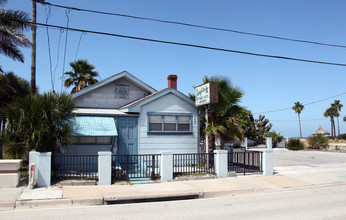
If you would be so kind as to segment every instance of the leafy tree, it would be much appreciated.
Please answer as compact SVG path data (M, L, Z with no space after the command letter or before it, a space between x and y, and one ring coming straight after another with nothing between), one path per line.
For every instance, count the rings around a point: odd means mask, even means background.
M334 117L338 116L339 114L336 108L331 105L331 107L327 109L326 110L324 113L324 117L330 117L331 125L331 135L334 139L335 135L335 124Z
M339 120L339 113L341 110L343 106L340 102L340 100L334 100L334 103L332 103L332 107L334 107L336 109L337 113L335 116L337 117L338 135L340 135L340 131Z
M27 155L30 150L34 150L43 152L52 151L58 146L63 144L68 145L72 143L72 129L73 121L70 116L74 107L74 104L70 95L62 94L46 93L42 95L38 95L21 97L16 99L4 110L7 117L7 128L4 137L4 155L9 158L21 158L25 155Z
M298 115L299 124L300 136L300 140L302 137L301 125L300 114L304 108L304 105L299 102L295 102L293 107L292 108Z
M346 116L344 116L343 120L345 123L346 119Z
M233 86L230 80L227 77L213 76L210 77L206 76L203 79L203 83L213 82L217 82L218 84L219 103L207 106L209 114L208 119L209 124L207 128L205 128L205 132L209 134L208 145L209 143L209 152L212 152L215 148L215 138L219 138L221 142L221 148L224 148L224 143L233 139L240 140L244 139L244 131L241 123L239 119L242 114L244 113L244 109L239 105L240 100L244 94L243 94L239 88ZM205 116L201 116L203 125L205 121ZM194 97L190 95L190 97Z
M253 120L253 124L250 129L250 134L253 134L248 136L249 137L254 140L255 144L260 144L264 143L265 139L265 136L268 135L272 127L272 124L268 121L270 120L266 119L264 115L259 115L258 119Z
M277 147L277 144L281 142L284 138L280 133L277 133L274 131L270 132L265 136L267 137L271 137L272 139L272 141L273 147Z
M64 85L65 87L69 87L73 85L74 85L73 90L72 88L71 94L77 92L90 85L97 83L99 81L98 80L94 78L100 75L95 71L94 72L95 67L93 65L89 64L87 60L78 60L74 62L69 63L72 68L74 70L63 73L70 76L70 77L65 80Z
M25 12L18 10L7 10L3 8L6 4L8 0L0 0L0 8L1 6L0 13L0 53L13 59L24 63L24 57L22 53L18 47L30 47L30 42L22 32L31 26L26 22L30 21L28 16Z

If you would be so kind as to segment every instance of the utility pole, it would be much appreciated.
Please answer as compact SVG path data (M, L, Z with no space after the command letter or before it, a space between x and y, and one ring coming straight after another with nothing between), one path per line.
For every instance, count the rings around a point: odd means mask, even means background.
M32 33L32 44L31 63L31 95L33 95L37 92L36 85L36 33L37 25L36 27L37 17L37 5L36 1L39 2L45 2L45 0L32 0L32 23L31 27Z
M36 0L32 0L32 23L31 27L32 33L32 43L31 62L31 95L34 95L36 92L36 18L37 14L36 9Z
M36 0L32 0L32 15L31 34L32 37L31 42L31 91L31 95L34 95L36 92Z

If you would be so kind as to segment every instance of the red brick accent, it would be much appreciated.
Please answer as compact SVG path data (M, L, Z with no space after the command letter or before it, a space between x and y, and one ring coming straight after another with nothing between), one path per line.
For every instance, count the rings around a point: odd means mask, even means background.
M173 87L171 88L177 89L177 77L178 79L177 75L170 75L167 77L168 81L168 87Z

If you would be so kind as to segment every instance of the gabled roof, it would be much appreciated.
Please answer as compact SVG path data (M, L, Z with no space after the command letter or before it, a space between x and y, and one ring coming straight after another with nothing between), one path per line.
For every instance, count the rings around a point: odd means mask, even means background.
M124 77L125 78L132 82L132 83L140 88L149 92L152 93L156 92L156 90L145 83L126 71L122 71L124 72L121 72L97 83L87 87L72 95L73 98L76 98L89 92L101 87L114 81Z
M195 106L195 102L187 96L184 94L173 88L169 87L168 88L158 91L147 96L137 100L124 106L120 108L121 111L126 112L140 112L140 108L141 106L153 101L164 96L168 94L173 94L179 97L187 102L192 105Z

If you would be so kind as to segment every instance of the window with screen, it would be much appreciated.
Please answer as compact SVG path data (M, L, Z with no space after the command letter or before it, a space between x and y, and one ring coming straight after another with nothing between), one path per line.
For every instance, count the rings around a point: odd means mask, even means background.
M191 127L192 120L192 116L191 114L187 114L161 113L148 113L149 120L148 127L148 132L152 132L153 133L157 132L170 133L188 133L192 132L192 125Z

